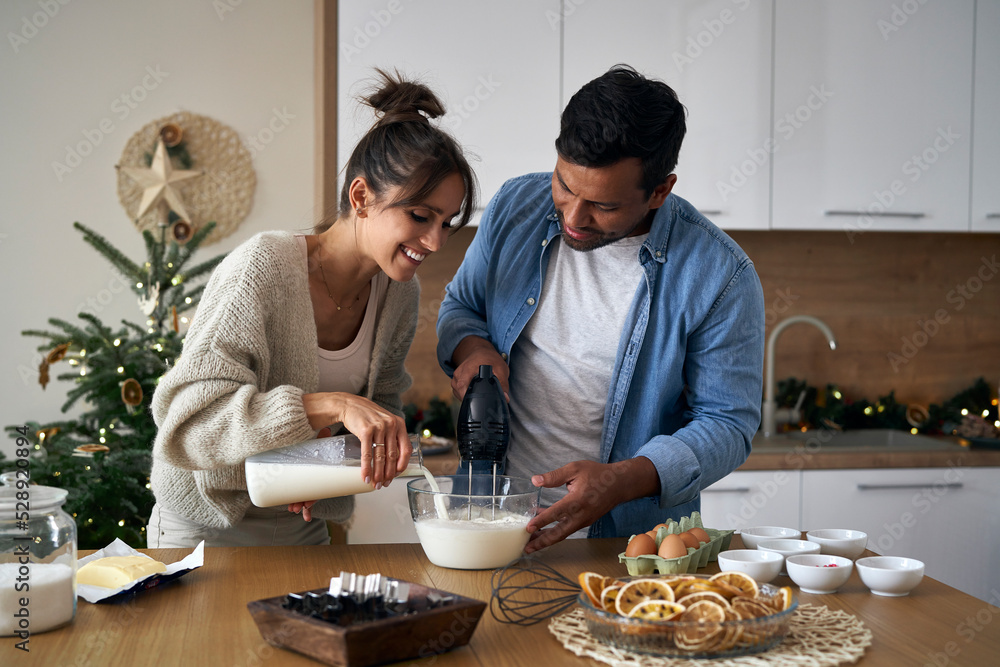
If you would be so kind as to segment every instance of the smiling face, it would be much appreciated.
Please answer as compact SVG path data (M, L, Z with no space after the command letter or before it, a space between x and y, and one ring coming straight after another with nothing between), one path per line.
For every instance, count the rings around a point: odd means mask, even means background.
M465 192L464 183L458 172L448 175L422 202L400 206L373 204L364 209L360 215L367 218L360 227L371 257L390 278L399 282L408 281L414 276L416 269L429 254L443 248L450 233L451 221L460 214ZM385 202L393 202L397 192L395 188L380 199Z
M552 178L552 195L565 244L576 250L587 251L601 247L623 238L648 232L656 209L661 206L676 180L676 176L672 174L648 196L642 188L642 164L638 158L625 158L607 167L585 167L569 161L559 155Z

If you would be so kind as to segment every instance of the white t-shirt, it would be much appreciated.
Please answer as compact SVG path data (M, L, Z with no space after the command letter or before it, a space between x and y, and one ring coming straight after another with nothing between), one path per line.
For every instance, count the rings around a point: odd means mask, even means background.
M600 441L610 380L624 323L643 272L636 256L647 235L629 237L591 251L577 251L562 244L560 236L555 239L537 309L512 348L509 359L511 432L506 474L525 478L550 471L576 460L600 460ZM565 487L542 490L543 505L552 505L566 494Z

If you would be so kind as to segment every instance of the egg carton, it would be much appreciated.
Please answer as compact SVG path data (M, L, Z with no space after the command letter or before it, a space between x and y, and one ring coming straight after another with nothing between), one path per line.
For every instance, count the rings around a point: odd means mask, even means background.
M655 572L661 574L691 574L718 558L720 551L728 548L735 530L720 530L703 527L700 512L694 512L690 516L682 517L680 521L669 520L657 530L655 541L658 549L665 535L681 533L695 527L703 528L710 538L710 542L702 543L699 548L687 547L688 555L667 559L654 554L627 557L623 551L619 556L619 561L626 564L629 575L634 576L651 574Z

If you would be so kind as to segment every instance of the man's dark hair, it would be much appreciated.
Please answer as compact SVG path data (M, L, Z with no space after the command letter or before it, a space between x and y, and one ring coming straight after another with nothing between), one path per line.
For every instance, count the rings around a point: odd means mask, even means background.
M648 197L674 170L686 128L684 108L673 89L663 82L646 78L630 66L619 64L583 86L570 100L561 116L561 131L555 143L556 150L566 160L585 167L606 167L624 158L638 157L642 164L642 187Z

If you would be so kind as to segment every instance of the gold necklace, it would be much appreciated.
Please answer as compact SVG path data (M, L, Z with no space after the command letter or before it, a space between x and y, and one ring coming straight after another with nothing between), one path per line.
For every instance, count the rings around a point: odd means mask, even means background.
M341 311L342 307L332 295L328 282L325 276L325 272L323 266L323 261L321 257L319 264L322 278L328 295L331 300L337 306L337 311ZM354 306L360 300L363 288L357 295L353 303L347 307L347 310L352 311ZM323 250L322 246L320 246L321 254Z

